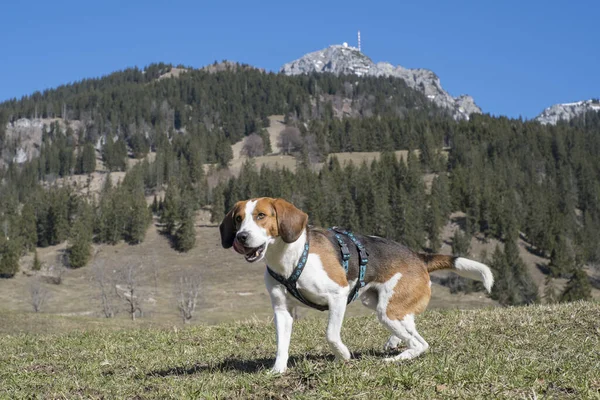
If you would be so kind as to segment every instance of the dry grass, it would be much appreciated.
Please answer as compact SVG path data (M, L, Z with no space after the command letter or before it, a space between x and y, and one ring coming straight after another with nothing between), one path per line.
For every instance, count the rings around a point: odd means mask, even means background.
M218 229L213 226L206 226L208 217L206 211L198 215L196 233L197 247L187 253L178 253L170 247L167 239L159 233L156 227L151 227L144 242L135 246L124 244L95 246L96 257L87 267L66 272L61 285L45 284L51 294L43 313L85 316L102 319L99 292L94 282L94 264L99 264L107 270L108 276L117 277L124 267L131 264L143 265L141 291L144 297L143 308L145 314L144 318L158 323L181 324L177 311L174 285L181 273L200 273L202 277L201 303L193 323L213 323L236 320L253 315L262 318L270 317L272 313L269 299L263 282L264 263L248 264L236 252L221 248ZM21 269L27 273L19 273L14 279L0 279L0 310L9 310L27 313L31 310L28 288L34 278L30 269L34 257L30 255L21 260ZM475 308L493 305L492 301L480 293L465 295L452 295L447 288L435 284L430 308ZM38 250L39 259L46 265L57 264L67 245L63 244ZM363 315L369 312L357 303L349 307L349 315ZM304 314L325 317L324 313L308 310ZM123 311L116 317L126 319L127 314Z
M292 336L289 372L283 376L267 374L274 361L276 343L272 321L263 319L212 326L200 326L183 329L163 329L139 325L132 329L104 329L82 324L79 329L60 334L0 334L0 398L119 398L156 399L177 398L312 399L355 398L364 399L387 398L423 399L556 398L589 399L600 398L600 331L597 320L600 305L596 303L573 303L565 305L462 311L427 311L417 322L420 332L431 345L430 351L416 359L399 363L383 363L382 347L389 334L372 318L356 317L347 319L342 330L342 338L353 353L353 359L345 363L335 362L324 338L325 320L310 318L296 322ZM63 324L68 325L80 322L77 318L55 317ZM0 313L0 319L7 319L7 313ZM14 321L14 316L8 313L8 321ZM50 322L42 316L39 321Z

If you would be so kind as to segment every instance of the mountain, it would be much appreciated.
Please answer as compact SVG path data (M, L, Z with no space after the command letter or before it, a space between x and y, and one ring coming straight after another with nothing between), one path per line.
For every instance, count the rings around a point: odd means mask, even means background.
M347 46L348 45L333 45L321 50L307 54L296 60L284 65L279 71L287 75L297 75L315 72L327 72L335 74L354 74L360 76L391 76L403 79L409 87L420 91L426 95L428 99L441 107L451 110L455 119L468 119L472 113L481 113L481 109L476 105L472 96L464 95L455 98L443 89L438 76L432 71L425 69L410 69L384 62L375 63L356 48Z
M589 100L581 101L570 103L556 104L547 108L539 115L535 119L543 124L550 124L555 125L558 121L563 120L568 121L577 116L590 111L600 111L600 100L596 99Z

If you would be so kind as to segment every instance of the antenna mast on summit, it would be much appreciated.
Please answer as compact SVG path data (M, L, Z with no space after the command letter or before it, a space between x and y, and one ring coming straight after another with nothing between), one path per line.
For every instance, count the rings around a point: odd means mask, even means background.
M358 50L360 53L361 49L361 44L360 29L358 32Z

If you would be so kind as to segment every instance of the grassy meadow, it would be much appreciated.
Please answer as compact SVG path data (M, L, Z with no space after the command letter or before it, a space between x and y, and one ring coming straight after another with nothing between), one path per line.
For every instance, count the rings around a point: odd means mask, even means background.
M472 310L429 310L417 319L417 326L432 348L418 359L399 363L384 363L382 347L389 335L373 316L347 317L342 332L342 338L353 353L353 359L343 363L334 361L325 339L325 320L309 317L295 323L290 350L290 369L284 376L272 375L268 372L274 361L276 342L272 319L255 318L244 321L181 328L155 326L143 321L128 325L115 319L111 324L90 324L91 318L54 316L0 312L0 319L15 328L4 326L0 333L0 398L125 398L148 399L184 398L325 398L402 398L406 399L455 398L574 398L600 398L600 304L591 301L570 304ZM29 333L17 328L21 324L52 324L51 329Z

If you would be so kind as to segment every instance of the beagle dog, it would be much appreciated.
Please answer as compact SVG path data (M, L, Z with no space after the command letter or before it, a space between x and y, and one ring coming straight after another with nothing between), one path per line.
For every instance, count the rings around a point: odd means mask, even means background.
M309 248L303 271L295 284L302 297L314 304L328 307L329 315L326 338L337 359L348 360L351 356L349 350L342 342L340 333L350 291L355 287L359 274L358 251L350 242L350 263L348 273L344 270L339 245L334 232L325 229L308 227L308 215L283 199L257 198L236 203L219 225L223 248L233 248L249 262L256 262L264 259L271 270L284 278L289 278L305 251L308 240ZM384 360L393 361L412 359L425 352L429 346L416 330L414 318L427 308L431 293L430 272L443 269L449 269L460 275L481 281L489 293L494 281L491 270L484 264L461 257L419 254L394 241L378 237L355 234L356 239L362 243L368 252L368 263L364 277L364 286L358 290L358 297L364 306L376 311L379 321L392 333L384 347L385 351L394 350L402 341L407 348L399 354ZM295 306L306 306L269 273L267 268L265 272L265 282L273 307L277 338L277 353L272 372L282 373L286 372L293 319L291 311Z

